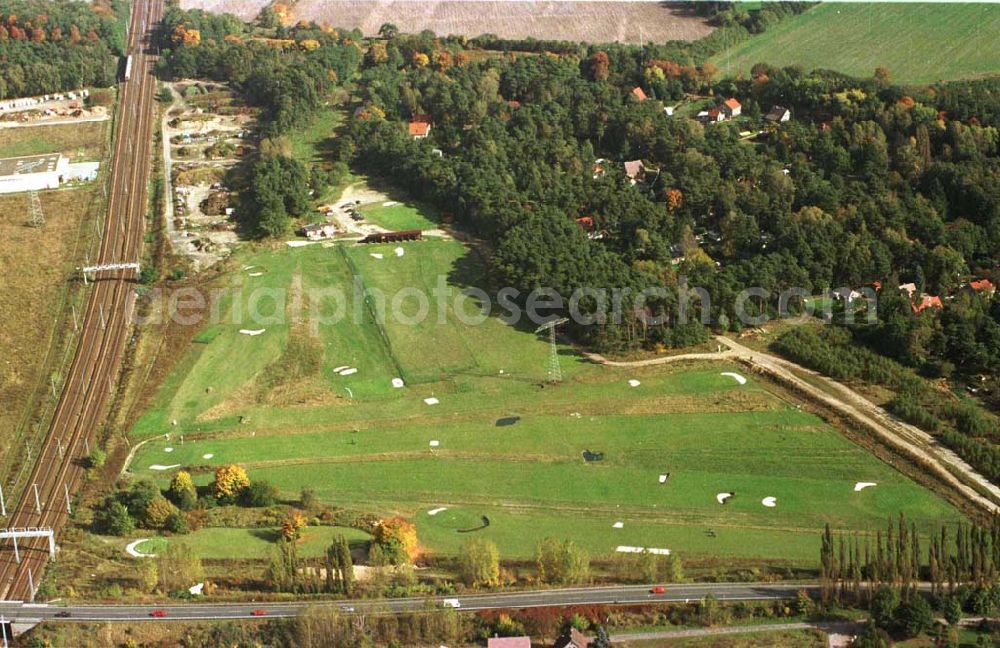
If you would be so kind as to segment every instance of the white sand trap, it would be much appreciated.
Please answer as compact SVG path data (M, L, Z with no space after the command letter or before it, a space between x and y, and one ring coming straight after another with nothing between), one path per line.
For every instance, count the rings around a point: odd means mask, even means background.
M439 402L438 398L431 397L429 398L424 399L424 402L428 405L435 405L439 403Z
M259 277L264 275L266 273L260 272L253 272L248 274L249 277Z
M359 370L356 368L349 368L344 370L339 373L340 376L348 376L356 374Z
M405 250L401 247L396 247L394 251L394 252L397 257L401 257L405 255Z
M390 201L392 200L381 203L383 204L381 205L385 207L390 207L395 206L401 204L397 201Z
M173 452L174 448L172 447L165 447L164 450L164 452L171 453L169 452Z
M267 329L257 329L253 330L249 329L240 329L239 332L241 334L253 337L254 336L258 336L264 333Z
M136 549L138 545L150 539L148 538L142 538L130 542L125 548L126 553L131 556L136 558L149 557L156 557L155 554L141 552Z
M248 271L253 269L257 267L258 266L252 265L245 265L247 266L243 266L242 270L244 271Z
M661 484L666 483L668 476L667 474L660 474L658 478L658 482Z
M288 241L287 243L288 247L295 248L305 247L306 246L313 245L316 241Z
M772 508L776 506L776 497L768 497L762 498L761 504L766 507Z
M376 258L374 259L380 260L384 258L384 255L380 253L371 253L371 257Z
M618 521L613 524L613 528L618 529L622 529L624 525L622 521Z
M334 373L338 373L338 374L343 371L350 368L350 366L348 365L344 365L334 368L333 371Z
M432 447L438 447L440 446L440 442L437 440L431 440L429 444L431 448Z
M440 507L428 511L427 514L431 516L434 516L442 512L447 510L447 507Z
M180 464L166 465L154 464L148 467L150 470L159 471L164 471L169 470L180 467L182 465Z
M202 455L202 458L208 460L208 459L212 459L214 456L214 454L212 453L207 453Z
M400 388L404 387L404 381L400 378L393 378L391 382L393 388Z
M866 488L877 486L877 483L873 482L856 482L854 487L854 491L857 492L864 490Z
M646 553L660 555L670 555L671 550L662 548L638 547L634 546L616 546L616 552L625 553Z
M630 387L637 387L641 384L639 380L631 379L628 382L628 383Z
M723 505L728 498L732 497L732 493L726 492L721 492L716 495L717 502Z
M747 379L743 376L739 374L732 372L723 372L719 375L730 377L734 379L741 385L747 384Z

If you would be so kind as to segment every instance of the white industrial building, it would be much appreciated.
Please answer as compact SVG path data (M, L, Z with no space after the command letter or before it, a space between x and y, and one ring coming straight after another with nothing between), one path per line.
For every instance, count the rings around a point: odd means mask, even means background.
M25 157L0 159L0 194L58 188L60 183L69 172L69 159L60 154L49 154Z
M71 164L68 158L60 154L47 154L27 157L0 159L0 194L55 189L64 183L93 181L98 177L99 162L86 162Z

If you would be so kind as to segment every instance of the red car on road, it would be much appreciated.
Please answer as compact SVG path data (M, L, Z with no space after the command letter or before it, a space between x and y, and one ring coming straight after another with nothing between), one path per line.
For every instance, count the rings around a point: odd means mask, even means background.
M161 609L157 609L150 612L150 616L152 617L159 618L166 617L167 615L166 611L165 611Z
M666 590L663 586L655 586L650 589L650 593L653 594L664 594Z
M254 609L251 613L252 616L263 616L267 615L267 611L263 609Z

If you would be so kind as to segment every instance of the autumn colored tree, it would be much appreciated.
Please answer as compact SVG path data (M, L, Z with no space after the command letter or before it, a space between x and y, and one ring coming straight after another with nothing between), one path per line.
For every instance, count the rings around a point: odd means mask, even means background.
M672 213L682 206L683 202L683 194L679 189L673 188L668 190L666 194L667 204L667 210Z
M420 52L415 52L412 58L412 62L415 67L426 67L429 63L429 58L426 53Z
M244 468L234 464L230 464L219 467L216 471L213 486L213 493L217 499L232 502L240 495L240 493L250 485L250 480Z
M609 75L610 62L607 52L603 51L597 51L590 57L590 69L593 80L602 81L607 79Z
M197 500L197 492L189 473L185 471L178 471L172 479L168 489L168 496L181 510L190 510L195 504Z
M408 521L400 517L393 517L380 521L375 527L373 535L375 543L379 545L391 563L398 564L412 560L418 555L418 543L416 527Z
M283 539L289 542L293 542L299 538L301 533L301 529L306 526L306 521L303 515L297 511L292 511L286 516L282 522L281 531L281 535Z
M150 502L147 507L145 513L145 525L153 529L163 529L166 525L169 519L177 512L177 508L170 501L163 497L158 497Z
M448 70L453 64L453 59L451 54L446 50L439 50L434 53L434 65L435 69L442 72Z

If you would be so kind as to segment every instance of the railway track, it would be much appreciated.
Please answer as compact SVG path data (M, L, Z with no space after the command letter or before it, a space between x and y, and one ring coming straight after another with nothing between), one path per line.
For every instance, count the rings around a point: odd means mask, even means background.
M5 522L6 527L52 527L57 533L68 518L68 504L83 478L86 448L106 415L129 334L131 317L135 304L135 270L115 270L100 273L88 298L80 341L46 437L20 500ZM156 83L151 73L154 58L149 51L149 32L163 14L164 0L136 0L132 7L127 52L133 57L130 79L121 85L116 137L111 163L107 213L96 265L137 261L141 254L151 160L154 122L153 107ZM45 539L20 540L20 562L16 561L10 540L0 547L0 600L32 600L49 554Z

